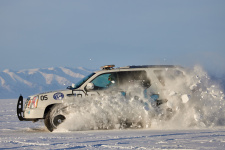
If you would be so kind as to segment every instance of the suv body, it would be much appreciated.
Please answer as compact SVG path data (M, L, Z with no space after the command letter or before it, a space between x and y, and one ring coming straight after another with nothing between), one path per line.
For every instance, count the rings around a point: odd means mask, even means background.
M164 103L167 101L163 94L164 86L163 80L161 76L162 72L169 70L176 70L179 68L177 66L167 65L158 65L136 66L130 66L117 68L113 69L114 65L102 66L102 70L97 71L90 74L75 85L70 86L65 90L55 91L37 94L28 97L24 105L22 96L19 97L17 107L17 114L20 121L31 121L35 122L41 119L45 119L45 124L47 128L52 132L56 127L59 124L66 118L60 114L54 121L54 118L50 118L50 114L54 107L62 103L74 101L74 98L81 97L98 96L107 91L109 93L113 91L120 92L125 96L128 95L127 91L127 87L131 87L137 84L141 86L145 92L147 90L152 94L147 96L157 95L155 100L157 106ZM142 94L146 97L147 95L144 93ZM23 106L25 107L23 110ZM135 96L135 94L132 95Z

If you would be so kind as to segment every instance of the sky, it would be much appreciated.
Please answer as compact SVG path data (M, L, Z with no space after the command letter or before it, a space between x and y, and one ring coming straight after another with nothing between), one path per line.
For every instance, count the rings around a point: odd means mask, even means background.
M107 64L114 64L118 67L130 65L160 65L165 64L186 66L189 67L197 64L202 66L207 70L218 72L225 72L225 0L159 0L161 1L153 0L94 0L69 0L65 1L61 0L35 0L31 1L25 0L0 0L0 71L7 69L15 70L39 68L60 67L83 67L95 69Z

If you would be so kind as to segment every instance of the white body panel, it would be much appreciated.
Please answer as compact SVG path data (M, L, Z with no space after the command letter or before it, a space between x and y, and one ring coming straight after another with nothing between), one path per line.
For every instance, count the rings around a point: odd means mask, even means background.
M33 96L38 96L38 101L37 108L26 108L26 105L25 107L24 114L24 118L27 119L43 119L46 109L48 106L60 103L68 102L73 101L74 98L78 97L91 96L95 96L99 95L99 92L95 91L87 91L85 87L94 79L100 75L103 74L115 72L118 73L118 72L137 71L145 71L150 79L151 81L151 85L147 90L147 91L152 93L159 94L159 99L163 99L164 98L163 94L163 90L164 90L162 85L157 78L154 72L152 71L157 70L165 70L165 68L161 67L159 68L156 67L152 68L121 68L109 70L103 70L95 72L95 74L85 81L81 86L76 89L69 89L60 91L56 91L45 93L37 94L39 95L30 96L31 100Z

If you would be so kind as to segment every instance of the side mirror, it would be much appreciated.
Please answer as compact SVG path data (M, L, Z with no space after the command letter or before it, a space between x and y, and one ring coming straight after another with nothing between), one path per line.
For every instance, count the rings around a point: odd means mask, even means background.
M88 83L86 87L87 90L93 90L94 88L94 84L92 83Z
M72 82L72 86L68 86L67 89L74 89L75 88L75 84L73 83Z

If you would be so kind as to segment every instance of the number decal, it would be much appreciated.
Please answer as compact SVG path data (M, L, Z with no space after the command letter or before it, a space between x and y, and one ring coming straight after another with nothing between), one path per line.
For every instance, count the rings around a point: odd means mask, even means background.
M48 99L47 95L41 95L40 98L41 101L48 100Z

